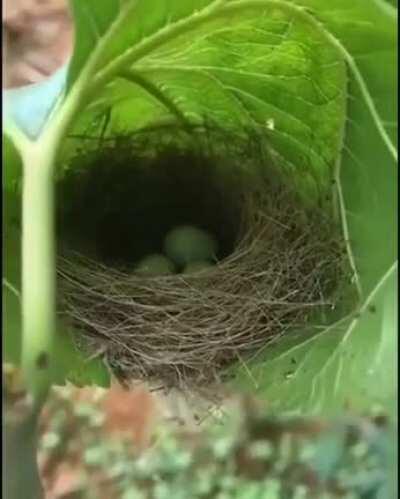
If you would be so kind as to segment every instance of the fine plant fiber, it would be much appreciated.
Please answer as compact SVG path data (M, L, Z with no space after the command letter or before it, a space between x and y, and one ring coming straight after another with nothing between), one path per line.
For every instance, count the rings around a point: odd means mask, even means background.
M119 379L160 383L166 387L206 387L222 381L234 362L246 362L266 347L294 329L321 325L326 314L342 302L348 270L345 261L344 245L325 192L321 189L321 202L309 206L296 190L292 177L278 166L263 134L252 130L228 132L209 126L189 129L161 126L135 133L122 133L106 138L83 136L81 149L64 167L64 173L58 184L59 205L58 216L59 253L58 260L58 308L60 317L74 333L76 344L90 356L101 356ZM163 237L170 228L189 223L207 229L217 237L220 249L216 266L198 273L144 277L133 272L135 261L148 253L161 251Z

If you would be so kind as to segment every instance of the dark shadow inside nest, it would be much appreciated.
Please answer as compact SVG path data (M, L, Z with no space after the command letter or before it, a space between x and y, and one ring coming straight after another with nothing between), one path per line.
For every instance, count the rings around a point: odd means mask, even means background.
M236 362L244 363L270 343L295 328L301 328L315 320L319 324L330 320L321 318L335 308L341 300L346 271L343 246L339 230L327 211L305 209L299 198L280 173L260 155L251 155L245 143L241 157L236 149L231 156L189 147L164 146L153 156L129 142L121 142L79 155L59 185L58 191L60 255L58 264L59 312L78 334L79 342L89 355L101 355L121 378L161 382L166 386L203 386L222 379L227 368ZM213 233L220 242L219 262L211 271L190 275L175 275L159 278L142 278L130 272L134 261L147 253L160 251L165 233L171 228L181 224L196 225ZM244 163L255 166L252 175L245 173Z
M217 238L219 247L218 260L223 259L233 251L238 235L241 206L239 181L219 170L209 158L186 151L167 149L158 157L151 158L131 152L129 144L124 148L105 147L100 155L89 154L84 158L80 158L80 168L65 177L59 188L59 239L83 253L95 257L108 265L124 268L132 268L134 262L151 253L161 253L164 237L172 228L183 225L191 225L206 230Z

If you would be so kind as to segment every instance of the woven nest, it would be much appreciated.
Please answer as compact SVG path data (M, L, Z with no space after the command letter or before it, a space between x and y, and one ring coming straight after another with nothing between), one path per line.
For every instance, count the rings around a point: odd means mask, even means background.
M75 338L88 355L100 355L120 378L161 382L166 386L203 386L223 379L228 368L237 362L247 362L267 346L292 330L310 323L320 324L324 311L334 308L339 298L344 275L343 250L338 231L326 209L307 209L282 175L261 154L250 156L248 149L238 158L238 139L233 154L207 151L197 138L184 146L159 145L156 154L143 153L143 140L131 137L101 145L102 147L73 159L84 166L61 182L61 196L64 208L60 224L71 229L62 231L58 264L59 310L61 316L76 332ZM150 245L153 249L167 228L188 221L212 230L222 243L217 266L199 273L154 277L143 277L134 273L127 259L127 254L137 257ZM157 207L153 214L148 207L163 197L158 188L168 178L172 183L165 187L165 196L178 177L182 183L165 203L178 199L182 204L170 215ZM110 223L101 224L97 199L104 205L106 192L118 198L119 216L114 204ZM149 186L159 185L153 198L149 191L149 203L133 217L143 199L138 194L146 188L145 176ZM116 225L126 229L130 222L138 229L123 241L110 231ZM245 175L244 158L253 165L253 174ZM121 222L129 206L134 206L125 223ZM110 187L118 177L120 181L114 192ZM144 243L146 230L151 234Z

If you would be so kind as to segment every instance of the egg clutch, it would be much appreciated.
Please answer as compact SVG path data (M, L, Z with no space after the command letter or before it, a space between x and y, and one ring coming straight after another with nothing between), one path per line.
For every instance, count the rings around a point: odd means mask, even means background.
M164 247L165 255L161 254L153 254L145 257L135 266L134 271L144 276L154 277L164 275L170 275L178 272L187 273L199 272L211 268L216 263L218 246L215 238L202 229L190 226L181 226L170 231L166 236L164 243Z

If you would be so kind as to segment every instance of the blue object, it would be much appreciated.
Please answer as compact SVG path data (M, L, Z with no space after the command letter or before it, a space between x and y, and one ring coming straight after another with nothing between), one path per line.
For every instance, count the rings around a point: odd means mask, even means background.
M68 62L58 70L49 78L42 82L18 88L3 90L3 122L10 120L31 139L37 138L40 134L48 117L56 102L65 87L66 80L68 69Z

